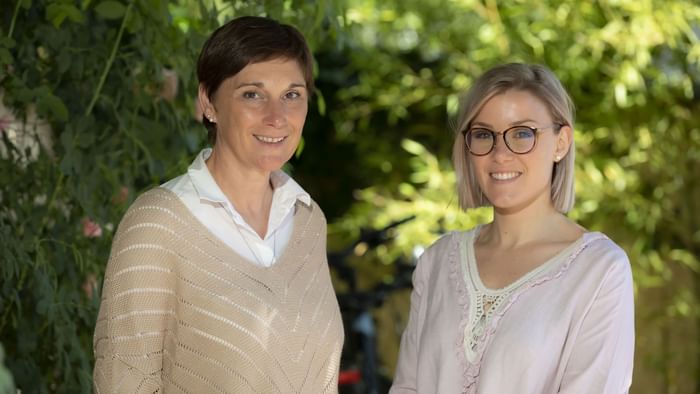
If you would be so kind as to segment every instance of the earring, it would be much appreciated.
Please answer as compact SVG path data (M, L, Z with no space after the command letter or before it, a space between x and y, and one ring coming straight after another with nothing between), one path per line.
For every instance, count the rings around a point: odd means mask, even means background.
M559 162L561 160L561 156L557 155L555 158L555 162Z

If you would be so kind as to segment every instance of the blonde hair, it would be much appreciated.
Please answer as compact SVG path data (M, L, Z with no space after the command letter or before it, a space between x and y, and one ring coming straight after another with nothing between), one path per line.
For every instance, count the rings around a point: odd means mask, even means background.
M457 184L460 206L465 209L491 205L482 191L474 174L463 131L469 128L471 123L478 114L486 101L494 96L510 90L518 90L528 92L542 101L547 107L554 123L564 126L574 127L574 106L570 97L556 76L545 65L512 63L493 67L479 77L461 101L457 124L453 149L453 161L457 177ZM574 173L575 147L573 138L569 149L562 159L554 165L551 186L551 196L554 208L563 213L568 212L573 206L575 198L574 193ZM559 133L561 128L556 128L554 133Z

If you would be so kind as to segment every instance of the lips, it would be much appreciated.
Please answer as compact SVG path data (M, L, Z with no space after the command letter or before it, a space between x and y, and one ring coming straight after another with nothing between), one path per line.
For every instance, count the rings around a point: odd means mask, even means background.
M493 172L489 173L490 177L496 180L503 181L511 180L516 178L520 176L522 174L519 172Z
M254 135L255 138L259 141L270 144L276 144L280 143L286 139L287 138L286 136L280 137L272 137L260 135Z

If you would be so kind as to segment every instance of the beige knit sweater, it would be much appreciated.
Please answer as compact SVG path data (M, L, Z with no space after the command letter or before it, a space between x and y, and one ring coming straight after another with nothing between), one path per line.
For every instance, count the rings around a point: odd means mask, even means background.
M342 320L330 279L326 256L326 223L322 212L314 202L309 206L297 202L292 237L279 261L270 268L259 267L244 260L203 226L173 193L163 188L156 188L139 197L125 215L115 236L105 276L101 304L94 337L95 366L93 375L95 391L101 393L330 393L337 392L339 362L343 341Z

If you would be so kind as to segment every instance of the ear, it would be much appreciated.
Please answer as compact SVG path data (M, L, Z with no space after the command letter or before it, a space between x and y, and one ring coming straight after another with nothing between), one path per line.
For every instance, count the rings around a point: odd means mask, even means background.
M571 127L567 125L562 126L557 136L556 146L554 158L554 162L559 162L568 152L571 145L573 141L573 131Z
M204 86L200 82L198 90L198 100L199 106L202 111L203 116L207 118L211 123L216 123L216 111L207 94Z

